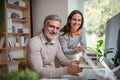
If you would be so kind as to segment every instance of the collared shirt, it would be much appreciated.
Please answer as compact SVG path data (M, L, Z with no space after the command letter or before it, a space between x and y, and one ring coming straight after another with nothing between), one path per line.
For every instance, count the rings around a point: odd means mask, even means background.
M73 61L68 60L64 55L61 49L61 47L59 41L56 39L55 39L50 43L53 43L53 45L47 45L45 44L47 41L44 35L43 36L43 32L41 32L40 35L36 36L29 40L29 53L27 55L27 59L32 70L36 71L38 73L44 77L60 77L67 74L66 69L66 67L55 68L55 64L54 63L55 57L57 57L61 63L61 64L66 65L70 64Z
M56 43L56 41L54 39L50 42L48 42L43 34L42 32L40 36L42 37L41 40L43 44L48 45L52 45Z

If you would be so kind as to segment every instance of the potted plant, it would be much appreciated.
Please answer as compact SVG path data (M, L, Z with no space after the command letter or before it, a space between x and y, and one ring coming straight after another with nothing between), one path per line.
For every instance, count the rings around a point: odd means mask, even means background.
M12 72L14 71L7 73L9 74L0 75L0 79L1 78L0 80L36 80L40 80L40 76L39 78L38 75L34 72L27 69L25 70L23 70L19 72Z
M107 54L112 53L113 53L114 48L105 49L104 51L103 46L104 41L101 39L99 40L97 40L95 48L92 48L88 47L88 49L93 50L97 53L97 57L98 57L100 61L103 61ZM111 59L114 61L114 58Z

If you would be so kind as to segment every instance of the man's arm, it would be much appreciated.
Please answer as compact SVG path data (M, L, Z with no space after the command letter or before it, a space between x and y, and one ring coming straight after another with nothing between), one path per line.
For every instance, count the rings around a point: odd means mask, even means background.
M60 44L58 40L57 42L58 46L57 55L56 55L59 60L61 63L62 64L66 66L72 63L73 61L74 60L69 60L65 55L63 52Z

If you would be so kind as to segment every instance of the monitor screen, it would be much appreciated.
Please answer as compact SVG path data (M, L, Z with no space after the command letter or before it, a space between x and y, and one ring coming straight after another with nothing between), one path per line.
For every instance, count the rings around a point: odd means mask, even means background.
M113 48L114 49L112 53L106 54L105 61L105 62L108 66L111 70L112 69L118 66L119 64L120 66L120 13L117 14L107 21L106 25L106 29L105 44L105 50L110 49L108 48ZM120 69L114 72L116 76L120 79Z

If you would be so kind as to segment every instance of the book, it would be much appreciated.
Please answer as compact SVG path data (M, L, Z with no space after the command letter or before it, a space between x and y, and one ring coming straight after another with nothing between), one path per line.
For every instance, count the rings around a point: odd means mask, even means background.
M2 37L0 40L0 48L4 48L3 47L5 41L5 37Z

